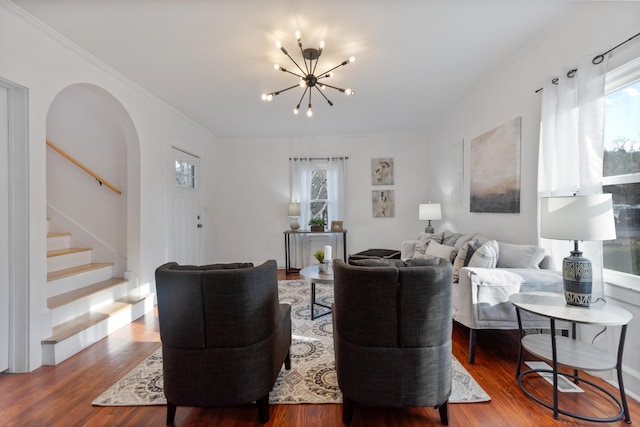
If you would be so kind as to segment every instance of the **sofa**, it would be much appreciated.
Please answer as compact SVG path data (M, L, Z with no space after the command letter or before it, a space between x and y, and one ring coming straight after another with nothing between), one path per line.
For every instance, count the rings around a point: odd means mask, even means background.
M257 266L247 263L216 264L201 266L179 265L173 262L158 267L155 273L160 336L162 342L164 391L167 401L167 424L173 424L177 406L195 406L200 407L233 406L256 402L260 420L265 423L269 418L269 394L283 365L290 370L291 324L291 305L278 303L277 265L274 259Z
M337 378L343 397L343 423L350 424L355 404L382 407L437 407L442 424L448 424L447 404L452 385L451 263L440 258L403 261L392 259L373 259L353 260L351 265L334 259L334 294L333 317L335 357Z
M563 293L562 274L555 270L551 257L545 254L544 249L535 245L521 245L493 240L479 233L462 234L446 231L439 233L420 233L417 240L404 240L401 245L401 260L432 257L440 257L449 260L453 265L452 319L469 328L469 363L475 363L475 353L477 329L519 329L514 306L509 301L510 295L519 292L541 291ZM548 320L532 314L521 312L523 327L529 329L548 329L549 325Z

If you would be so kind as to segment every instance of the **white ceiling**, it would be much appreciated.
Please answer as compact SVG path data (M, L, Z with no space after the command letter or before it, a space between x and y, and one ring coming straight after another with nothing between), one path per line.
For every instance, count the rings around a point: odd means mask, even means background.
M565 15L579 2L565 0L301 0L12 0L20 7L107 64L221 137L305 136L426 130L430 116L453 105L524 45L536 38L549 24ZM280 95L268 104L260 100L261 94L297 84L296 77L272 69L275 62L290 70L294 66L274 45L279 39L297 61L301 57L293 36L296 30L301 30L303 47L316 47L322 39L326 44L317 71L326 70L354 54L356 62L340 69L327 83L354 89L357 94L352 97L327 89L326 94L335 104L331 108L316 92L312 96L314 116L310 118L292 113L303 91L297 88Z

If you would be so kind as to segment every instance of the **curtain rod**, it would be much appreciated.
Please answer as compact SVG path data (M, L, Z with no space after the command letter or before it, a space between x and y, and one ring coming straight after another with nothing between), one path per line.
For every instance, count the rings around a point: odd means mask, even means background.
M638 33L629 38L603 53L596 56L592 59L592 63L595 65L599 64L603 62L606 55L612 52L618 48L629 42L640 35L640 33ZM578 68L573 68L567 72L567 77L571 78L575 77ZM552 79L552 84L557 84L559 79L557 77ZM535 91L535 93L541 92L544 88L540 88Z
M346 160L350 158L348 157L314 157L308 158L310 157L297 157L291 158L290 156L289 160L297 161L300 160L311 160L309 161L318 160Z

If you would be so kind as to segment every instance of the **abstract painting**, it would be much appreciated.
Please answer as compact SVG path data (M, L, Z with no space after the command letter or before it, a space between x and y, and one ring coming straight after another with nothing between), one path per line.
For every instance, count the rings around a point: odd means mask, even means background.
M483 134L471 140L471 149L470 212L520 213L520 174L521 116Z
M394 217L394 190L373 190L372 193L372 203L373 217Z
M394 185L394 167L393 158L375 158L371 160L371 165L372 185Z

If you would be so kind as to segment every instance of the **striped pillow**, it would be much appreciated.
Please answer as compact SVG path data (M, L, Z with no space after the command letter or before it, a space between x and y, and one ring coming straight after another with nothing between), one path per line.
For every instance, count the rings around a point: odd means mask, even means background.
M469 263L468 267L473 267L494 268L496 267L499 254L499 248L498 244L496 240L491 240L486 243L477 249L474 253Z

